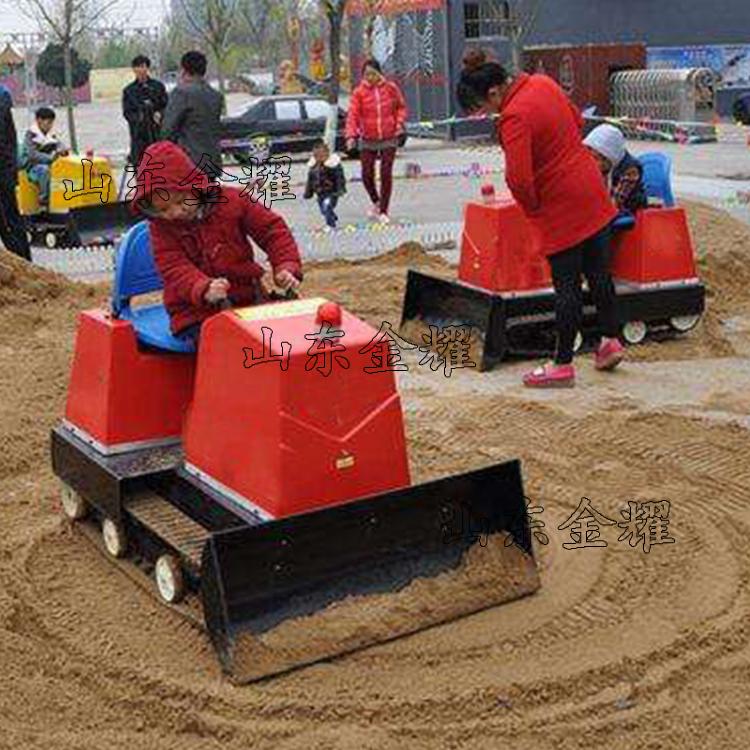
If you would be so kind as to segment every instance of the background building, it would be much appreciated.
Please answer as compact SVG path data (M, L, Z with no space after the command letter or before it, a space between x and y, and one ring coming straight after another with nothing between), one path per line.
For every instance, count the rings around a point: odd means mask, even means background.
M691 45L750 43L750 3L745 0L714 0L709 3L696 0L563 0L540 0L541 11L528 39L530 44L583 44L587 43L644 42L650 47L683 47ZM522 0L521 4L527 6L538 0ZM481 5L489 0L480 0Z
M677 0L467 0L350 0L350 45L353 80L359 81L361 65L369 51L384 64L386 72L401 82L410 106L410 120L430 121L447 118L458 112L454 91L465 49L476 45L491 50L498 59L509 63L512 59L512 34L517 34L519 47L609 45L614 56L610 66L613 71L631 68L636 64L652 67L712 67L731 98L750 85L750 2L746 0L716 0L706 3ZM624 43L640 43L646 46L646 59L640 54L617 54ZM597 95L596 102L602 111L602 95ZM450 126L436 129L449 135ZM528 59L526 64L534 69L534 60ZM554 69L545 71L554 76Z

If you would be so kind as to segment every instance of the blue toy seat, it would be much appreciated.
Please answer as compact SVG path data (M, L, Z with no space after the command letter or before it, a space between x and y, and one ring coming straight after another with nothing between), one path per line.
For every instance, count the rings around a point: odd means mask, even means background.
M125 233L117 249L115 265L115 273L112 306L115 317L131 322L140 343L166 351L178 353L195 353L194 343L176 337L171 333L169 316L163 304L157 304L132 308L130 302L132 297L162 290L163 282L154 262L151 248L148 222L144 221L135 225Z
M613 220L611 225L612 229L619 231L632 229L635 226L636 220L634 215L626 213L622 213Z
M643 179L646 192L649 198L656 198L662 201L665 207L674 207L676 203L672 190L671 181L671 173L672 163L671 159L667 154L656 152L639 155L638 159L643 169Z

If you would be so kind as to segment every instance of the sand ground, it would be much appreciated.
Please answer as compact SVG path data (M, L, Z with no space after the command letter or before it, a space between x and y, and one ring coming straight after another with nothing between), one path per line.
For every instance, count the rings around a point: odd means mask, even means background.
M581 386L569 392L529 393L517 384L524 365L509 365L486 375L460 370L450 380L415 363L401 378L413 479L421 481L517 457L522 460L527 494L542 506L550 544L537 546L543 589L532 597L409 637L251 686L234 687L222 677L207 639L122 576L61 519L48 454L48 431L62 414L77 310L105 301L108 288L74 284L43 270L26 270L6 253L0 258L0 748L258 749L535 748L741 748L748 744L750 691L750 468L747 461L750 418L750 268L750 230L714 209L693 205L689 211L703 276L710 289L709 310L702 325L685 339L640 347L622 371L606 377L581 360ZM410 245L372 262L323 264L310 268L305 293L332 296L375 325L398 320L407 267L454 273L445 263ZM558 529L585 495L601 513L614 518L628 501L669 500L671 544L654 546L649 554L620 542L606 529L607 548L572 551L561 546L571 539Z

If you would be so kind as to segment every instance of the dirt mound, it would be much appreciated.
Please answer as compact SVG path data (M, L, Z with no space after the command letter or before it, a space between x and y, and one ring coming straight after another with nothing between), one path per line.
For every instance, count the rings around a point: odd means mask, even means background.
M306 264L306 269L320 269L331 271L350 269L356 267L379 268L383 267L391 269L397 267L422 267L434 269L450 269L452 265L436 254L427 252L423 246L416 242L407 242L394 249L371 259L316 261Z
M46 435L49 428L60 413L67 380L75 320L80 310L104 304L106 297L106 288L71 282L61 275L33 266L4 251L0 251L0 479L27 471L46 457Z
M732 356L737 352L729 339L726 324L732 318L750 315L750 237L750 226L719 210L699 203L688 203L687 207L689 224L697 255L698 272L707 289L706 313L699 327L688 336L680 339L632 349L631 358L636 361L683 360Z
M0 251L0 308L10 305L21 307L29 303L46 302L63 297L73 298L80 300L93 297L95 292L93 287L73 282L62 275L46 270L25 262L9 252Z
M750 226L717 209L701 204L689 204L688 218L698 257L699 272L707 287L710 307L718 316L731 316L750 308L750 261Z

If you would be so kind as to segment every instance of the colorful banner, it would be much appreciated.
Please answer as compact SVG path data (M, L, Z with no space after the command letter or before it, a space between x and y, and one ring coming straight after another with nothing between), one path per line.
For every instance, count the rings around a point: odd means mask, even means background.
M648 69L678 69L703 67L711 69L719 78L721 87L739 87L750 86L750 44L745 45L711 45L684 47L653 47L648 49Z
M349 0L347 7L347 14L351 16L382 15L391 15L413 11L424 11L442 9L446 4L446 0Z

